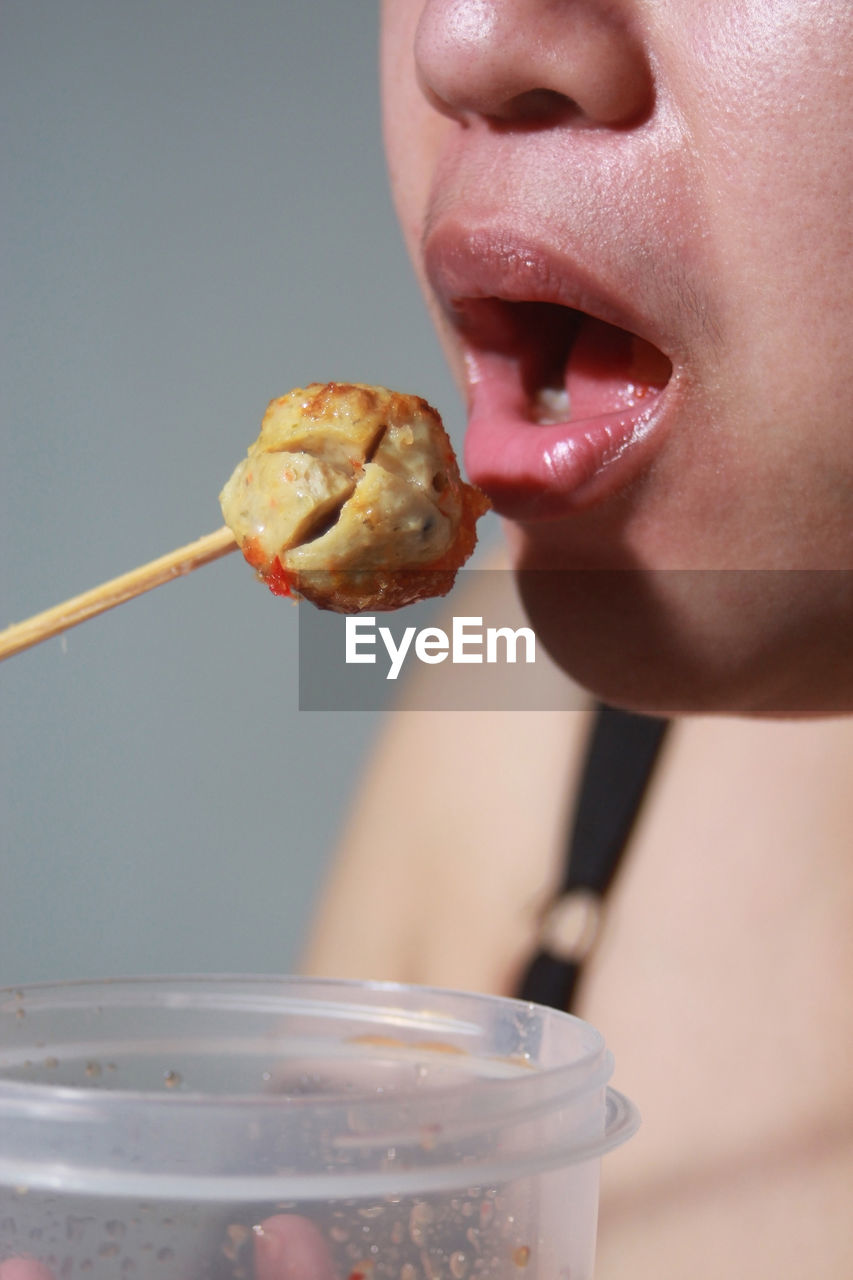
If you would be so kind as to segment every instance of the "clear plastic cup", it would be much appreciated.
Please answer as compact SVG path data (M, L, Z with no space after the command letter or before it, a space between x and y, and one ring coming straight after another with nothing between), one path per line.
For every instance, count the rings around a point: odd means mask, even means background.
M639 1120L632 1104L608 1085L613 1063L599 1032L575 1017L515 1000L402 985L217 975L38 985L0 991L0 1277L4 1259L32 1259L57 1280L269 1280L280 1272L258 1264L259 1247L278 1231L297 1230L297 1244L282 1261L281 1280L587 1280L592 1275L601 1155L633 1134Z

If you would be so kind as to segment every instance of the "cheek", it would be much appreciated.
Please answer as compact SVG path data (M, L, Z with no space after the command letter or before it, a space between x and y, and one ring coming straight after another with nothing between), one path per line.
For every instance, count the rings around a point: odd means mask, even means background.
M837 547L844 517L849 520L853 487L853 360L849 341L853 328L853 260L849 214L853 182L853 96L850 92L848 51L853 43L853 9L848 0L756 0L748 4L716 1L697 5L692 54L681 48L679 79L673 83L673 100L679 104L685 130L700 157L709 258L715 262L726 356L719 369L703 364L701 376L719 420L726 422L727 455L719 459L730 476L761 477L748 494L752 506L765 494L767 507L783 510L783 495L796 514L811 509L812 524L822 509ZM774 531L784 541L785 528Z
M853 132L853 95L850 91L849 51L853 44L853 9L848 0L825 0L819 5L802 0L763 0L751 4L733 3L706 5L697 26L692 70L695 92L683 94L690 115L689 128L698 153L704 157L705 195L718 264L728 280L732 320L747 319L768 339L764 352L774 364L773 334L827 335L833 324L840 335L850 317L851 254L849 210L853 184L853 154L848 143Z

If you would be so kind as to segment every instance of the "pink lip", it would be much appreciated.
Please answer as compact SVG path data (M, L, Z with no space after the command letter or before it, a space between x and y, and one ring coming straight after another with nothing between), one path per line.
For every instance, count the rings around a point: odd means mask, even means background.
M568 421L541 422L532 415L521 333L514 343L512 323L502 324L499 304L483 303L482 299L556 304L579 311L611 327L607 343L626 358L635 334L638 348L662 350L667 338L627 300L630 290L622 280L621 296L605 281L547 248L488 230L474 230L446 221L429 234L424 245L427 275L463 351L468 389L469 419L464 458L470 479L489 495L498 513L521 522L560 518L597 503L629 483L646 467L664 438L675 380L622 388L604 383L579 396L572 394L573 411Z

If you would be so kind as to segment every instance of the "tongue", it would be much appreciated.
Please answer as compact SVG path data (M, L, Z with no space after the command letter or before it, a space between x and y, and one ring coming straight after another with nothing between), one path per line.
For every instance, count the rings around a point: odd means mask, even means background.
M672 370L669 362L657 348L624 330L587 316L582 321L571 350L566 370L565 385L569 397L571 417L575 422L634 407L656 394L666 383Z

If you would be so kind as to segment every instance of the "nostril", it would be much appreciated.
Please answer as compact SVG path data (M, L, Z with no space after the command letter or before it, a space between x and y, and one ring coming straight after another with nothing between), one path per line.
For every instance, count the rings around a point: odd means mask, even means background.
M574 100L560 92L549 89L533 89L517 95L506 102L493 117L498 120L509 120L516 124L539 124L547 122L556 122L564 118L579 114L579 109Z

